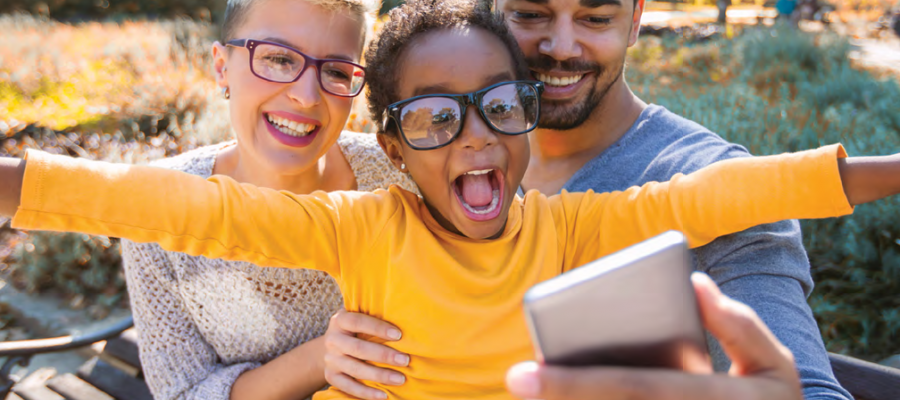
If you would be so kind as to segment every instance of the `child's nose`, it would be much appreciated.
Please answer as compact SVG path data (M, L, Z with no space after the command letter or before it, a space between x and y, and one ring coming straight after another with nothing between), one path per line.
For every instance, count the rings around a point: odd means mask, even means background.
M459 144L465 148L476 150L481 150L488 146L495 145L498 139L497 134L487 123L483 118L479 111L474 105L470 105L466 112L466 119L464 122L463 128L458 139Z

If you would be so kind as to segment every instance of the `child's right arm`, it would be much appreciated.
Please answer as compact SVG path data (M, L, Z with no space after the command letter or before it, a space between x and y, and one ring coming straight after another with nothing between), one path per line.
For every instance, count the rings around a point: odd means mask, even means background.
M15 213L20 201L22 184L25 168L25 160L14 158L0 157L0 188L0 217L12 217Z
M40 152L29 152L26 161L4 161L0 167L0 176L4 181L0 196L3 213L8 214L18 208L12 225L17 228L37 230L71 231L125 238L138 242L158 242L164 249L213 258L246 261L263 266L312 268L340 277L340 265L357 259L396 208L397 203L392 194L384 192L378 195L350 192L318 193L302 196L238 183L227 177L216 176L207 180L180 172L144 166L119 165L51 155ZM341 229L341 222L352 225Z

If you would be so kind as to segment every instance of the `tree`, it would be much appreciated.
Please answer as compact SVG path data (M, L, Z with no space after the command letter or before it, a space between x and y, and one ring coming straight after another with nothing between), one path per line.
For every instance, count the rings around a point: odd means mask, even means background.
M717 22L721 24L725 24L727 20L727 10L728 6L732 5L732 0L717 0L718 15Z

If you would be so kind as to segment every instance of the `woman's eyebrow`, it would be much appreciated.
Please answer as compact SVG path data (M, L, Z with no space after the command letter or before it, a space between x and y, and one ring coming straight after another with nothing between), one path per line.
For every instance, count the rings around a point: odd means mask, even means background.
M302 52L304 52L301 46L298 46L286 40L276 37L267 37L261 40L277 43L293 48ZM324 59L334 59L347 61L351 62L355 62L354 58L350 56L342 54L333 53L325 56Z

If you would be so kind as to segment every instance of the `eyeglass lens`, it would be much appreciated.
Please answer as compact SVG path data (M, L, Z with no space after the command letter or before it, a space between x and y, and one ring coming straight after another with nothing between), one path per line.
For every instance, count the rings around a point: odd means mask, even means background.
M297 78L305 66L306 60L301 54L281 46L266 44L259 44L254 50L252 65L254 73L266 79L277 82L290 82ZM318 72L321 84L323 89L337 95L353 95L359 93L364 82L365 74L361 68L353 64L339 61L322 62Z
M443 97L429 97L416 100L404 106L401 112L401 127L404 135L409 143L415 148L431 148L447 144L459 131L462 123L460 105L455 99ZM480 106L487 123L492 129L505 134L518 134L528 131L536 124L538 117L538 95L532 86L522 83L511 83L495 87L484 94Z

